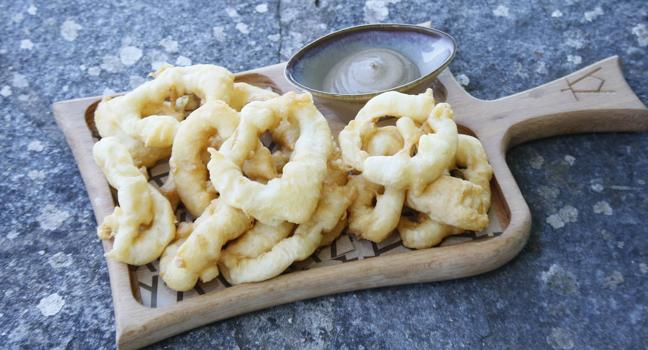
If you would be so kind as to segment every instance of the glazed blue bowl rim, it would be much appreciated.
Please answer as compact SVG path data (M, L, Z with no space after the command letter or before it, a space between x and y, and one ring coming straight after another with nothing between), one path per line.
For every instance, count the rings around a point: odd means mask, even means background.
M377 24L367 24L354 26L346 28L327 34L312 41L297 51L288 61L284 70L284 74L287 80L295 86L318 96L334 98L368 99L382 93L390 91L402 91L415 86L431 77L435 76L448 66L455 56L457 51L457 47L456 40L450 34L434 28L409 24L387 23L381 23ZM388 31L393 30L406 31L416 31L428 35L432 34L450 39L452 51L449 57L437 68L413 81L388 89L369 93L353 94L341 94L319 90L305 85L298 81L293 74L294 68L297 62L308 52L322 43L335 39L338 35L354 32L365 31L368 30L375 30Z

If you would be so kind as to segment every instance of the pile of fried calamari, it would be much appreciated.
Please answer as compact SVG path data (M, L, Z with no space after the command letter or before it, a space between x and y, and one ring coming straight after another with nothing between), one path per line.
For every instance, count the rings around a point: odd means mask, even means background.
M101 239L114 239L112 249L106 256L131 265L143 265L160 258L160 275L170 288L180 291L190 290L199 281L208 282L221 274L232 284L267 280L280 274L296 261L305 260L320 247L331 244L345 229L358 237L377 242L384 240L396 229L400 234L404 245L411 248L426 248L439 244L445 237L468 230L479 231L487 226L492 171L483 148L476 138L458 134L449 104L435 103L431 90L416 96L389 91L370 100L340 134L338 147L326 120L314 105L310 94L287 93L282 95L244 83L234 82L234 75L222 67L210 65L197 65L189 67L165 66L153 74L154 78L123 96L103 99L95 111L95 123L102 138L93 147L94 158L112 187L116 189L119 204L97 229ZM159 188L148 183L148 169L160 161L169 161L170 171L167 182ZM196 219L192 222L177 222L176 211L180 203Z

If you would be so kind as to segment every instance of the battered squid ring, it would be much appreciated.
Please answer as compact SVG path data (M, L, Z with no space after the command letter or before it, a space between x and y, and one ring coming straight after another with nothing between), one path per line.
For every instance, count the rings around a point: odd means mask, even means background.
M405 190L383 186L369 182L362 175L352 176L350 182L357 190L358 196L350 208L349 223L349 231L357 236L377 243L383 241L398 225L405 197ZM408 118L403 118L399 121L402 134L406 136L403 138L397 127L391 126L376 128L367 136L366 147L370 155L390 155L395 154L401 150L411 148L418 140L420 132Z
M230 97L229 104L234 110L240 111L243 107L251 102L256 101L264 101L278 96L279 95L270 90L258 87L246 83L238 82L233 83L233 92Z
M436 181L429 185L421 195L416 195L412 193L408 193L407 198L407 206L418 211L425 213L433 219L454 226L473 231L478 231L487 225L488 219L486 213L482 210L483 206L481 197L483 192L482 187L471 182L450 176L444 175Z
M295 231L295 224L285 222L279 225L273 226L257 222L254 227L236 240L230 243L223 252L219 263L220 269L225 277L232 282L240 283L269 278L275 274L279 274L296 259L303 260L304 252L311 251L306 257L319 247L331 244L341 233L346 226L347 208L355 196L355 188L348 183L347 172L339 158L339 151L333 141L333 150L329 159L327 175L324 185L324 194L318 205L315 215L325 218L324 226L320 232L319 243L316 247L312 240L318 240L316 230L312 231L305 237L298 235ZM329 198L339 200L342 207L336 208L323 199L329 191L336 192ZM254 278L249 269L260 268L256 265L270 266L271 271L258 274ZM341 189L348 189L347 194L349 198L343 197ZM298 226L297 231L304 230L306 223ZM339 214L336 223L332 223L332 217ZM315 219L308 221L313 224ZM284 255L287 251L290 256Z
M404 141L402 136L401 136L397 127L393 126L386 126L384 127L374 129L375 131L371 134L369 139L366 143L365 148L370 155L375 155L388 156L396 153L403 148Z
M219 262L220 270L227 271L229 267L237 271L238 266L245 261L251 261L272 250L274 247L292 234L296 225L286 222L276 226L272 226L257 222L253 228L237 239L227 245L226 249L223 250ZM346 211L343 216L331 230L322 232L322 237L318 247L328 246L339 237L346 225ZM227 279L231 282L234 280ZM264 259L272 259L269 257Z
M427 214L432 219L467 230L478 231L486 227L488 223L487 210L490 206L490 187L489 183L492 176L492 168L488 163L487 156L481 144L476 138L465 135L459 135L459 146L456 158L457 165L466 168L461 171L465 180L447 175L443 176L433 183L429 185L421 195L409 192L407 196L407 203L409 207Z
M344 216L355 195L354 188L348 185L341 186L327 183L316 210L308 222L298 225L291 237L286 236L291 232L285 229L290 227L285 224L276 228L274 233L256 245L248 245L248 251L243 250L241 246L248 242L235 246L225 259L221 259L218 266L224 277L232 284L263 281L279 275L294 262L306 259L321 245L324 238L328 236L327 232L334 231ZM253 239L246 236L241 237L247 240ZM274 244L280 237L288 237L282 239ZM267 248L272 244L271 249L267 252Z
M209 182L208 173L201 159L201 155L209 145L211 137L218 136L223 139L231 136L239 121L238 113L222 102L216 101L206 103L189 115L179 128L172 149L171 157L169 162L170 168L179 197L187 210L195 217L200 216L210 202L216 198L216 193Z
M350 184L358 191L358 196L349 209L349 231L357 236L377 243L383 241L397 226L399 222L403 205L405 200L405 190L398 189L391 187L386 187L369 182L361 175L351 176Z
M371 182L401 189L410 189L417 193L441 175L451 165L457 146L457 129L453 119L453 112L448 104L442 103L435 105L432 90L428 89L425 93L417 95L408 95L393 91L381 94L373 98L359 111L357 116L340 132L339 139L344 161L360 172ZM411 156L412 149L404 148L395 154L388 156L374 156L362 150L363 138L371 133L380 117L397 116L397 127L400 132L403 116L408 118L419 124L426 124L433 133L420 136L416 148L416 155Z
M206 209L193 225L193 229L186 239L180 239L169 246L164 252L160 260L160 276L171 289L178 291L186 291L192 289L199 279L204 282L209 282L219 275L217 264L221 251L222 246L227 242L236 238L247 231L251 224L251 219L240 210L229 206L217 198Z
M292 234L296 225L291 223L285 222L279 225L273 226L257 222L251 229L241 236L228 244L222 252L219 262L220 270L223 271L229 266L236 266L240 260L247 259L253 259L270 250L277 244Z
M247 232L233 242L227 245L221 256L221 262L228 266L232 266L236 264L238 260L249 258L255 258L268 251L283 239L289 236L293 231L296 225L286 222L277 226L266 225L259 222ZM342 233L347 226L347 213L345 212L335 226L329 231L322 232L322 240L318 246L324 247L334 242Z
M338 222L335 227L328 231L324 231L322 234L322 239L318 247L324 247L332 244L342 233L347 226L348 222L348 216L345 211L342 218Z
M436 245L449 235L460 233L465 230L480 231L487 227L489 222L488 213L491 203L490 181L492 177L492 169L488 162L486 153L481 144L476 138L465 135L459 135L458 149L456 156L456 165L463 169L458 169L464 179L457 178L445 175L432 184L419 196L408 192L407 199L408 206L424 214L419 215L419 220L411 220L404 216L399 225L399 231L405 246L412 248L426 248Z
M210 202L216 198L216 192L210 182L207 169L202 159L203 154L211 144L211 139L216 138L223 140L231 136L239 122L239 114L222 101L212 101L204 104L189 115L179 128L173 145L170 161L170 172L173 176L178 194L188 211L195 217L200 216ZM259 141L257 147L252 158L244 163L244 172L251 177L268 179L276 176L271 154Z
M407 217L403 216L398 224L398 229L403 245L406 247L414 249L421 249L433 247L441 243L443 239L451 235L462 233L464 230L432 220L425 214L417 212L415 220Z
M142 265L152 262L160 256L167 245L175 236L175 217L169 201L153 186L147 183L146 178L135 165L126 147L120 143L118 139L111 137L105 137L93 146L93 154L95 161L102 170L111 186L117 189L119 206L115 207L113 213L107 216L98 228L98 234L100 238L106 240L114 237L112 250L104 255L116 260L133 265Z
M353 191L353 199L347 207L335 227L329 230L323 231L321 241L319 247L323 247L332 244L341 234L347 226L348 222L348 208L357 197L358 191L349 183L348 168L341 159L341 152L334 139L332 141L333 149L328 164L328 170L324 186L324 190L332 186L346 186Z
M278 174L282 173L283 167L289 162L291 153L294 149L294 146L299 136L299 128L298 128L291 124L286 120L282 120L276 128L271 130L272 141L275 146L271 154L272 161L275 168L275 172Z
M164 108L167 97L171 97L171 104L175 106L177 97L192 94L198 97L203 103L218 100L229 102L233 89L234 75L224 68L212 65L196 65L188 67L176 67L166 66L153 73L154 79L141 85L125 95L109 99L105 97L98 106L95 112L95 123L101 137L118 136L122 142L127 142L130 152L138 165L151 166L158 160L168 157L173 139L179 123L175 116L167 115L149 115Z
M307 222L315 210L321 195L321 189L326 174L327 160L331 151L331 133L327 122L314 105L310 94L296 94L292 92L264 102L253 102L245 106L241 112L241 121L234 134L226 140L219 150L209 149L211 156L208 167L212 184L221 195L221 199L230 205L241 209L247 214L268 225L277 225L285 221L296 223ZM272 179L264 184L246 178L240 168L259 142L259 137L266 131L277 127L283 119L299 127L299 135L289 162L284 166L281 177Z
M176 210L180 202L180 200L172 173L169 173L169 175L163 184L159 189L160 193L168 200L171 206L174 211Z

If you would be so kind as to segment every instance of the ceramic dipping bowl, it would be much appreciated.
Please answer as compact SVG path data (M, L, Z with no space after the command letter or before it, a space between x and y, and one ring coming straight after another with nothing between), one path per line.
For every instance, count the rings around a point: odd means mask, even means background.
M399 24L371 24L351 27L326 35L308 44L293 55L286 65L285 74L287 80L297 87L311 93L315 96L327 100L354 102L365 102L374 96L383 92L393 90L410 93L420 91L429 86L438 74L449 65L456 53L456 43L453 37L446 33L435 29L413 25ZM333 91L326 91L324 81L327 75L336 63L358 52L375 48L394 50L409 59L418 69L420 76L412 81L384 90L353 94L338 93Z

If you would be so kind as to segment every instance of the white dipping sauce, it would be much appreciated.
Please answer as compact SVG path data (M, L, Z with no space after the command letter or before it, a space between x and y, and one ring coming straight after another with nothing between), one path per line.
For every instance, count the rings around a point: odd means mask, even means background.
M345 94L353 94L368 93L390 89L410 82L420 77L420 73L417 66L405 56L393 50L382 48L372 48L355 53L343 59L334 65L328 73L323 82L323 91Z

